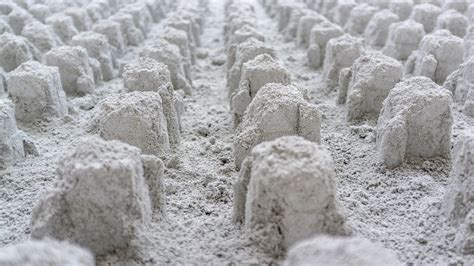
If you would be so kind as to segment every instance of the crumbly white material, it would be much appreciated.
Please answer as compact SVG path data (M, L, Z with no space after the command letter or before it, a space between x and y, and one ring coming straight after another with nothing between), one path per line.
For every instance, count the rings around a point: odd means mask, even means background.
M450 143L453 119L451 110L452 102L452 93L439 86L431 80L425 77L413 77L397 84L390 92L388 96L383 103L377 126L377 149L379 156L379 160L389 168L399 166L407 157L416 157L427 158L440 157L449 158L450 154L451 142Z
M329 88L333 88L338 85L339 75L340 70L344 68L352 66L353 62L361 55L365 52L363 41L363 39L361 38L354 37L348 34L346 34L339 37L329 40L326 46L326 50L324 63L323 68L323 78L326 84Z
M8 75L7 80L8 93L14 103L16 112L15 113L17 120L28 123L51 118L52 117L63 117L68 114L68 110L66 96L62 87L59 72L57 67L46 66L36 61L29 61L22 64Z
M250 153L253 148L261 142L270 141L282 136L297 135L314 142L320 142L320 114L318 108L307 101L306 91L291 85L287 86L276 83L268 83L259 90L255 97L247 108L241 123L236 130L236 135L234 143L235 166L239 168L243 161Z
M101 255L126 248L139 230L144 230L151 219L152 209L149 186L153 185L143 175L148 172L144 168L150 164L143 164L139 149L116 141L105 141L96 137L83 139L76 149L69 153L59 162L57 170L57 178L54 188L42 196L33 210L31 218L31 234L33 238L38 239L50 237L60 240L67 240L71 242L88 248L97 255Z
M390 57L384 55L378 52L371 52L358 58L354 63L350 69L351 73L347 73L351 78L345 88L343 84L339 84L339 94L341 99L343 95L347 95L346 108L346 119L349 121L359 120L367 116L372 117L378 117L384 100L387 96L392 88L402 79L402 65L396 60Z
M95 265L95 257L90 251L79 246L63 241L58 241L50 239L44 240L30 240L14 245L4 247L0 249L0 265L70 265L93 266Z
M63 88L67 94L76 95L83 95L91 92L95 89L94 79L94 75L92 70L87 52L84 48L76 46L61 46L51 50L45 54L45 63L50 66L54 66L58 67Z
M395 254L390 250L377 243L374 243L365 238L359 237L333 237L325 235L321 235L298 243L292 247L288 253L287 257L283 264L285 266L303 266L312 265L316 266L335 265L370 266L377 266L381 265L392 266L399 266L403 265L397 258Z
M244 223L244 232L261 248L266 252L276 256L281 256L291 245L312 235L316 234L347 235L351 230L347 227L345 217L341 212L336 193L335 180L335 172L332 157L328 151L316 143L308 141L301 137L287 136L257 145L252 151L251 155L244 161L239 178L234 187L234 221Z

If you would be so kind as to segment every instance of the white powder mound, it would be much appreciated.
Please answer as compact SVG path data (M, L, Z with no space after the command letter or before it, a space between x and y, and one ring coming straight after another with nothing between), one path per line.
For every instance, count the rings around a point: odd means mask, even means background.
M0 34L7 33L13 33L13 31L9 25L5 20L0 17Z
M91 132L96 133L106 140L118 140L137 147L141 149L144 154L163 156L170 151L170 144L167 125L167 121L164 113L162 100L158 92L149 91L149 92L136 91L134 92L112 95L103 100L98 104L96 114L91 121L89 125Z
M406 158L413 157L431 158L438 157L450 158L451 140L450 142L453 121L452 112L452 93L444 89L426 77L414 77L397 84L390 92L383 104L377 126L377 148L380 160L388 167L392 168L400 165Z
M373 266L385 265L388 266L401 266L402 264L397 258L393 252L384 248L380 244L371 242L367 239L359 237L350 237L346 238L342 237L318 236L311 239L298 243L291 248L283 265L286 266L301 266L312 265L316 266L333 265Z
M322 75L327 87L332 89L338 85L339 75L340 70L344 68L352 66L353 62L361 55L365 53L364 49L363 40L362 38L351 37L353 36L346 34L339 37L332 39L327 43Z
M395 1L390 1L389 4L389 9L390 11L398 16L400 20L407 20L410 15L412 11L413 7L413 0L399 0Z
M46 18L46 21L45 19L46 24L50 24L53 28L56 34L59 36L63 43L68 44L72 40L73 36L79 33L77 29L75 28L73 20L70 16L68 16L63 13L58 13L53 15Z
M184 90L188 96L192 94L192 90L190 82L187 80L184 69L182 59L180 53L179 47L175 45L170 43L164 39L156 39L152 45L144 47L141 51L139 56L150 58L155 60L166 65L170 71L171 79L173 85L176 90Z
M25 156L24 146L23 144L24 136L22 132L18 130L16 123L15 116L14 105L10 100L4 99L0 99L0 145L2 153L0 155L0 169L5 169L10 166L20 161L24 160Z
M333 8L333 12L330 13L332 13L334 18L334 22L341 26L344 26L349 18L352 10L357 4L355 0L341 0L343 1L338 1L337 5ZM328 4L332 1L327 1Z
M145 37L141 30L136 27L132 15L124 12L117 12L109 18L111 20L116 22L120 24L121 30L124 37L128 45L137 46L143 41Z
M474 254L474 232L472 229L474 225L474 181L472 177L474 176L474 136L473 132L465 131L458 139L454 147L453 154L453 167L450 174L451 184L448 188L445 196L444 209L449 220L452 224L458 228L456 236L456 249L465 254Z
M361 3L354 7L351 11L347 22L344 27L344 28L349 34L357 36L363 34L365 30L367 25L371 19L378 10L378 8L369 5L365 3Z
M96 254L99 255L126 248L139 230L144 229L151 219L152 211L147 180L144 176L145 171L140 154L140 150L131 146L115 141L108 142L95 137L83 140L76 149L65 156L59 163L57 170L58 175L54 188L42 196L32 213L31 224L31 234L34 239L49 237L61 240L66 240L88 248Z
M335 172L332 159L328 151L317 144L300 137L291 136L279 138L273 141L263 143L255 147L243 165L239 179L235 185L234 220L241 222L244 221L244 229L246 233L260 248L274 256L281 256L292 245L296 242L314 234L326 234L341 235L348 234L349 230L345 223L345 217L341 214L335 191Z
M341 83L339 89L339 103L344 103L345 94L347 95L346 108L346 117L349 122L367 117L378 117L382 104L392 88L402 79L402 65L396 60L377 52L372 52L362 56L356 60L351 68L350 73L347 74L351 76L350 81L345 88Z
M40 22L45 23L45 19L51 15L52 15L52 11L50 7L49 6L45 4L40 4L38 3L33 5L28 8L28 12L35 18L40 21Z
M21 34L21 32L26 24L33 21L35 19L25 10L17 6L14 6L13 10L6 16L6 20L9 24L15 34L17 35Z
M306 92L299 88L291 85L287 86L276 83L268 83L259 90L255 97L247 108L241 123L236 130L236 135L234 143L235 166L239 168L243 161L250 153L253 148L260 143L273 140L282 136L297 135L314 142L320 142L320 114L318 109L307 101Z
M149 11L145 4L142 2L137 2L139 3L130 4L126 5L121 11L132 15L135 26L141 30L145 37L148 32L149 32L151 24L153 20Z
M455 10L449 10L445 12L438 16L435 29L445 29L449 30L452 34L461 38L465 36L468 25L468 21L466 17L462 14Z
M13 70L23 63L30 60L40 60L41 55L37 48L32 45L25 37L19 36L14 35L9 33L5 33L0 35L0 51L2 51L0 54L0 65L7 73Z
M472 85L474 81L474 58L471 57L464 63L460 65L458 69L451 74L446 80L443 86L454 94L454 99L460 106L460 110L467 115L474 117L474 89Z
M425 36L420 42L418 50L412 53L412 55L407 60L405 68L405 75L411 74L415 76L424 76L429 78L439 84L443 84L446 79L452 72L456 70L463 61L463 40L453 35L448 30L438 30L433 33Z
M185 31L181 30L171 27L166 27L163 31L157 34L170 43L175 45L179 47L181 56L183 57L183 62L187 66L184 68L188 68L186 72L190 71L190 65L195 63L195 52L196 48L189 40Z
M76 46L60 46L49 51L45 56L46 65L58 67L63 88L67 94L76 95L82 95L90 93L94 90L94 75L88 57L87 52L84 48Z
M366 40L366 44L371 47L379 48L384 46L388 37L389 28L391 24L398 22L400 19L398 16L386 9L384 9L374 14L374 15L369 22L365 30L364 35Z
M88 15L86 10L82 8L76 7L71 7L64 10L64 14L71 17L73 21L75 28L80 32L84 31L88 31L91 29L92 23L89 16Z
M126 49L126 40L123 33L122 34L121 28L119 23L109 19L105 20L100 20L95 23L92 27L92 31L102 34L106 36L109 43L114 49L115 55L118 56L122 55Z
M419 43L425 34L422 24L418 23L410 19L405 21L394 23L390 25L388 38L384 47L382 51L386 55L390 56L398 60L405 60L409 57L412 52L418 48Z
M34 240L25 241L25 242L5 247L0 249L0 265L70 265L93 266L95 265L95 258L89 251L85 249L67 242L57 241L48 239L40 241Z
M34 61L29 61L22 64L8 75L7 80L8 93L15 105L16 115L16 119L23 122L33 122L37 120L41 120L48 119L55 116L62 118L68 114L68 110L66 96L62 87L59 72L57 67L45 66L38 62Z
M122 76L125 88L129 91L158 91L161 86L165 85L171 81L170 73L166 65L157 61L153 59L141 57L136 60L125 65Z
M55 47L62 45L62 41L56 34L53 29L50 25L46 25L37 21L33 21L26 24L21 33L21 35L27 38L41 53L45 53Z
M442 13L441 8L432 4L428 3L424 3L424 4L415 5L412 11L410 18L415 21L423 25L425 33L430 33L435 27L437 19L438 16Z
M108 81L114 78L115 75L114 70L114 66L115 56L112 54L110 45L105 35L91 31L86 31L74 36L70 42L71 46L80 46L86 49L89 56L99 61L100 62L100 66L104 81Z
M283 67L282 62L276 60L268 54L257 55L254 59L243 64L240 84L238 90L233 93L231 99L231 108L234 113L234 125L237 126L240 122L247 107L251 102L261 87L268 83L279 83L285 85L290 85L290 75L287 70Z
M344 34L344 32L342 28L336 24L327 21L321 23L314 26L313 27L310 32L309 43L309 47L307 51L308 66L315 68L319 68L325 60L326 46L330 39L336 38Z
M307 48L310 42L310 34L313 27L326 21L328 20L323 16L318 14L319 13L315 13L313 14L306 15L302 17L301 17L299 21L297 30L296 41L297 45L303 48Z
M273 57L273 58L277 58L275 50L268 44L262 42L254 38L251 38L246 41L240 44L236 47L234 64L230 68L227 73L227 81L228 91L229 97L237 90L241 80L243 64L253 59L257 56L263 54L267 54ZM232 55L227 56L232 58Z
M237 48L239 45L251 39L257 40L261 42L265 42L265 37L261 34L252 26L246 24L237 30L231 35L226 43L226 47L227 57L226 66L227 70L231 69L234 65L236 60L235 55Z
M285 0L287 1L280 1L278 4L277 18L278 20L278 31L283 32L288 25L290 21L291 16L295 9L301 9L304 5L300 3L294 3L296 2L289 0Z

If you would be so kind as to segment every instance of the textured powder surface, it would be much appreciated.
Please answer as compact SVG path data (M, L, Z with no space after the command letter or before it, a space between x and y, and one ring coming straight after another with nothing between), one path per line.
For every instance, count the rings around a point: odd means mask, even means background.
M354 236L367 239L392 251L403 264L426 265L470 265L474 260L474 256L461 253L457 250L457 232L468 230L466 221L459 228L448 222L443 206L445 202L444 194L452 183L449 176L451 164L442 159L411 159L391 170L378 164L376 141L376 119L371 119L349 125L346 121L346 106L336 104L338 92L326 90L321 68L316 70L307 66L307 51L296 46L298 18L312 11L304 2L288 1L294 7L287 20L288 27L279 29L278 5L283 1L264 1L269 7L265 8L256 1L243 0L240 17L247 16L246 20L232 18L240 26L228 31L237 30L248 22L265 40L264 45L273 50L289 73L294 86L308 89L309 103L315 105L321 115L321 145L328 149L334 160L336 195L347 218L347 225L352 228ZM154 214L144 231L137 231L128 244L128 248L96 257L97 265L154 265L175 264L224 265L230 263L238 265L275 265L283 262L264 253L244 234L244 228L232 221L233 197L233 185L239 176L235 168L233 144L236 138L226 85L227 72L225 59L228 52L223 31L230 15L224 12L225 1L210 0L210 12L202 15L205 20L199 46L195 46L196 63L190 67L194 95L183 98L182 91L171 91L172 101L178 103L181 123L181 137L179 147L163 160L163 180L152 180L158 188L162 185L164 202L150 196L152 206L165 205L166 215ZM77 96L68 92L69 116L29 125L18 123L17 127L27 133L36 145L40 156L36 157L29 156L0 172L0 246L12 245L28 240L31 233L30 221L32 210L42 195L54 187L57 163L64 159L64 155L77 147L83 137L90 136L85 127L90 119L95 116L97 103L109 96L126 91L122 79L116 77L101 84L94 84L93 72L82 70L71 76L71 83L75 85L78 77L87 76L91 85ZM184 10L181 6L195 1L182 1L176 13L166 8L158 23L150 24L146 40L141 28L135 24L133 15L120 10L118 1L95 1L83 5L93 24L105 18L118 22L127 47L119 60L122 65L135 61L143 48L155 45L156 39L167 23L166 18ZM466 115L461 104L455 100L452 107L453 124L450 142L456 144L461 132L474 130L474 119ZM320 13L334 18L334 22L343 27L356 1L325 1ZM171 24L194 36L192 22L179 23L185 15L181 14ZM161 168L159 161L142 159L142 165L150 164L150 171L159 173ZM52 4L44 14L62 12L67 7ZM158 1L167 5L176 5L178 1ZM1 2L0 12L4 12L6 4ZM61 74L68 64L63 64L59 69ZM334 73L333 80L339 80L339 73ZM378 1L390 6L395 4L385 1ZM175 51L181 56L180 46ZM144 169L145 181L148 170ZM435 18L432 23L434 29L436 22Z

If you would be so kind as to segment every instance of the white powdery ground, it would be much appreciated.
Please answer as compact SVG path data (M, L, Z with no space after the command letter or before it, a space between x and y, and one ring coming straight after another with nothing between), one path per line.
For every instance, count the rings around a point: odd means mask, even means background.
M186 111L182 118L183 129L181 149L165 162L168 168L164 176L167 220L153 220L149 230L132 242L130 252L98 257L98 263L151 264L221 264L232 262L239 264L268 264L273 261L264 254L257 253L256 248L244 238L241 228L232 223L232 184L237 175L234 169L232 146L234 134L225 83L225 66L217 66L210 64L225 53L222 37L223 13L223 1L212 0L210 4L212 8L202 40L201 52L208 52L209 56L198 60L192 71L194 89L192 97L186 99ZM305 66L306 52L302 49L294 49L294 42L284 42L284 37L277 32L277 23L269 18L259 5L255 4L259 24L258 29L276 49L296 83L310 89L312 100L322 112L321 142L331 151L336 167L338 195L356 235L363 236L394 250L403 261L430 265L472 259L456 257L452 245L456 232L444 223L441 205L448 182L449 166L437 161L427 161L388 171L377 167L375 149L375 121L368 122L369 127L362 124L350 126L345 122L345 106L336 105L337 92L327 95L319 88L321 73ZM30 231L29 226L31 210L42 194L50 188L56 176L55 171L57 163L65 152L75 147L79 138L87 134L83 128L95 111L87 110L91 103L123 89L121 80L113 79L95 90L93 94L71 101L77 110L64 119L54 120L51 124L39 123L27 128L20 124L19 128L28 132L35 142L41 156L28 158L0 175L0 246L20 242L29 238ZM465 116L454 109L453 142L457 137L460 131L474 129L474 119ZM128 61L136 59L141 47L130 50L121 60ZM160 27L154 24L154 30Z

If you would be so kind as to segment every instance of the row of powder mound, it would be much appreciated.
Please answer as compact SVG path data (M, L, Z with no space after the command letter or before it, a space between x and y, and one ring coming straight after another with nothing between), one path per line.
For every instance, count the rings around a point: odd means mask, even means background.
M141 47L139 57L116 70L122 78L125 93L113 93L102 100L93 108L94 116L88 123L89 133L97 135L84 138L74 150L64 155L57 167L57 179L51 190L42 196L32 212L31 221L31 236L34 240L0 249L0 264L95 265L95 256L127 250L132 240L142 231L147 229L152 218L161 219L166 216L162 181L165 166L160 158L178 148L180 141L180 116L184 110L183 97L191 92L190 68L193 61L195 47L199 45L199 38L204 26L204 17L207 1L195 1L171 6L158 0L158 4L167 14L158 25L149 25L149 29L158 29L148 36L148 44ZM26 62L6 75L9 96L13 98L11 91L18 87L10 80L22 73L15 82L29 82L27 86L21 85L23 92L29 94L49 93L49 98L44 102L50 106L36 110L52 109L51 105L55 103L54 96L63 92L62 68L73 71L88 64L88 54L84 51L85 59L83 63L73 66L49 67L33 61ZM0 105L7 133L4 142L11 147L11 155L19 151L21 142L17 140L18 131L15 125L15 108L9 99L3 99ZM64 64L76 64L69 58L64 58ZM144 8L139 15L145 17L149 14ZM80 51L80 47L70 46L66 49ZM20 97L15 103L25 101L25 97ZM81 97L76 94L69 97Z
M128 33L137 32L141 36L137 43L130 45L138 45L149 32L152 23L164 19L164 14L175 8L176 3L159 0L120 5L113 1L109 4L111 12L107 11L94 15L86 13L87 7L104 2L100 1L88 3L85 8L73 7L82 11L85 31L79 32L76 28L69 44L50 48L38 57L32 56L32 50L38 50L24 37L6 33L0 34L0 46L2 50L0 62L7 72L0 69L1 92L6 92L1 98L10 98L12 102L7 99L2 101L2 107L6 132L2 141L7 148L0 158L0 169L24 159L25 154L22 142L28 142L25 135L16 129L16 120L29 125L39 121L67 117L69 113L76 113L75 107L66 100L66 96L72 98L94 94L95 88L112 79L123 74L125 89L129 91L138 90L148 90L170 82L172 86L162 90L163 108L171 110L171 106L175 104L178 118L166 117L170 132L157 138L167 138L158 142L165 146L161 148L165 151L179 143L179 136L176 132L179 125L179 115L183 110L182 99L185 94L191 94L191 84L190 69L194 56L194 47L199 44L199 30L202 26L202 20L194 18L188 11L182 10L164 20L162 30L148 37L154 41L151 45L141 50L140 56L149 58L127 65L119 60L129 48L124 41ZM2 4L2 11L9 16L25 9L11 2ZM30 16L23 20L25 25L40 23ZM103 135L124 135L119 132L112 133L103 128ZM148 80L137 78L144 73L150 74ZM123 23L114 19L118 18L126 18ZM102 130L96 126L91 126L91 130ZM19 24L18 20L13 20L12 24ZM154 84L153 78L161 80ZM146 144L141 144L139 148L145 148ZM53 17L61 13L46 16ZM71 18L62 13L64 17Z
M235 130L234 149L236 166L240 171L239 176L234 185L234 202L233 219L258 248L271 256L281 259L286 257L284 265L304 265L309 262L313 265L331 265L352 260L356 257L361 258L361 265L399 265L396 257L392 252L363 238L352 236L337 198L335 180L336 176L333 161L329 152L320 143L320 111L310 103L306 90L293 84L291 76L279 59L276 50L265 42L265 36L259 33L255 12L255 6L244 1L226 1L226 23L224 32L227 54L227 77L231 110L234 118ZM342 251L343 255L338 258L332 255Z
M462 254L473 254L473 228L473 201L474 193L472 149L473 134L467 130L459 137L455 148L451 151L453 104L467 116L474 115L474 90L471 84L474 59L471 54L473 26L468 26L467 19L460 13L467 13L470 22L474 13L474 5L467 5L467 1L445 1L441 8L431 4L414 4L410 1L376 2L355 4L349 1L341 5L332 6L333 1L297 3L286 1L270 1L261 1L269 14L278 20L279 30L300 47L307 48L308 66L316 68L322 65L322 78L328 92L339 89L337 104L346 104L346 119L350 124L377 118L376 139L379 160L389 168L397 167L410 158L417 157L427 158L441 157L452 159L453 167L450 176L451 184L446 191L444 211L450 222L459 229L455 239L456 249ZM461 17L462 23L443 23L451 17ZM467 27L467 34L463 40L457 36L464 36ZM404 69L401 63L406 60ZM424 36L425 31L431 33Z
M0 157L0 169L4 169L13 164L24 159L28 152L36 153L35 149L26 147L23 143L30 143L28 137L16 128L16 121L28 124L56 118L67 118L70 113L77 112L67 100L66 95L72 98L93 93L96 87L116 77L123 64L119 59L128 49L127 45L135 46L143 40L153 22L164 18L164 13L176 8L173 3L161 0L130 3L123 1L94 0L87 2L63 2L59 1L54 4L45 5L39 1L5 1L0 4L0 20L6 23L0 35L0 94L3 122L1 143L5 147L4 152ZM65 31L69 32L69 40L62 42L59 37ZM126 38L132 33L140 37L135 43ZM54 26L55 18L63 18L56 29ZM18 28L10 32L8 28Z

